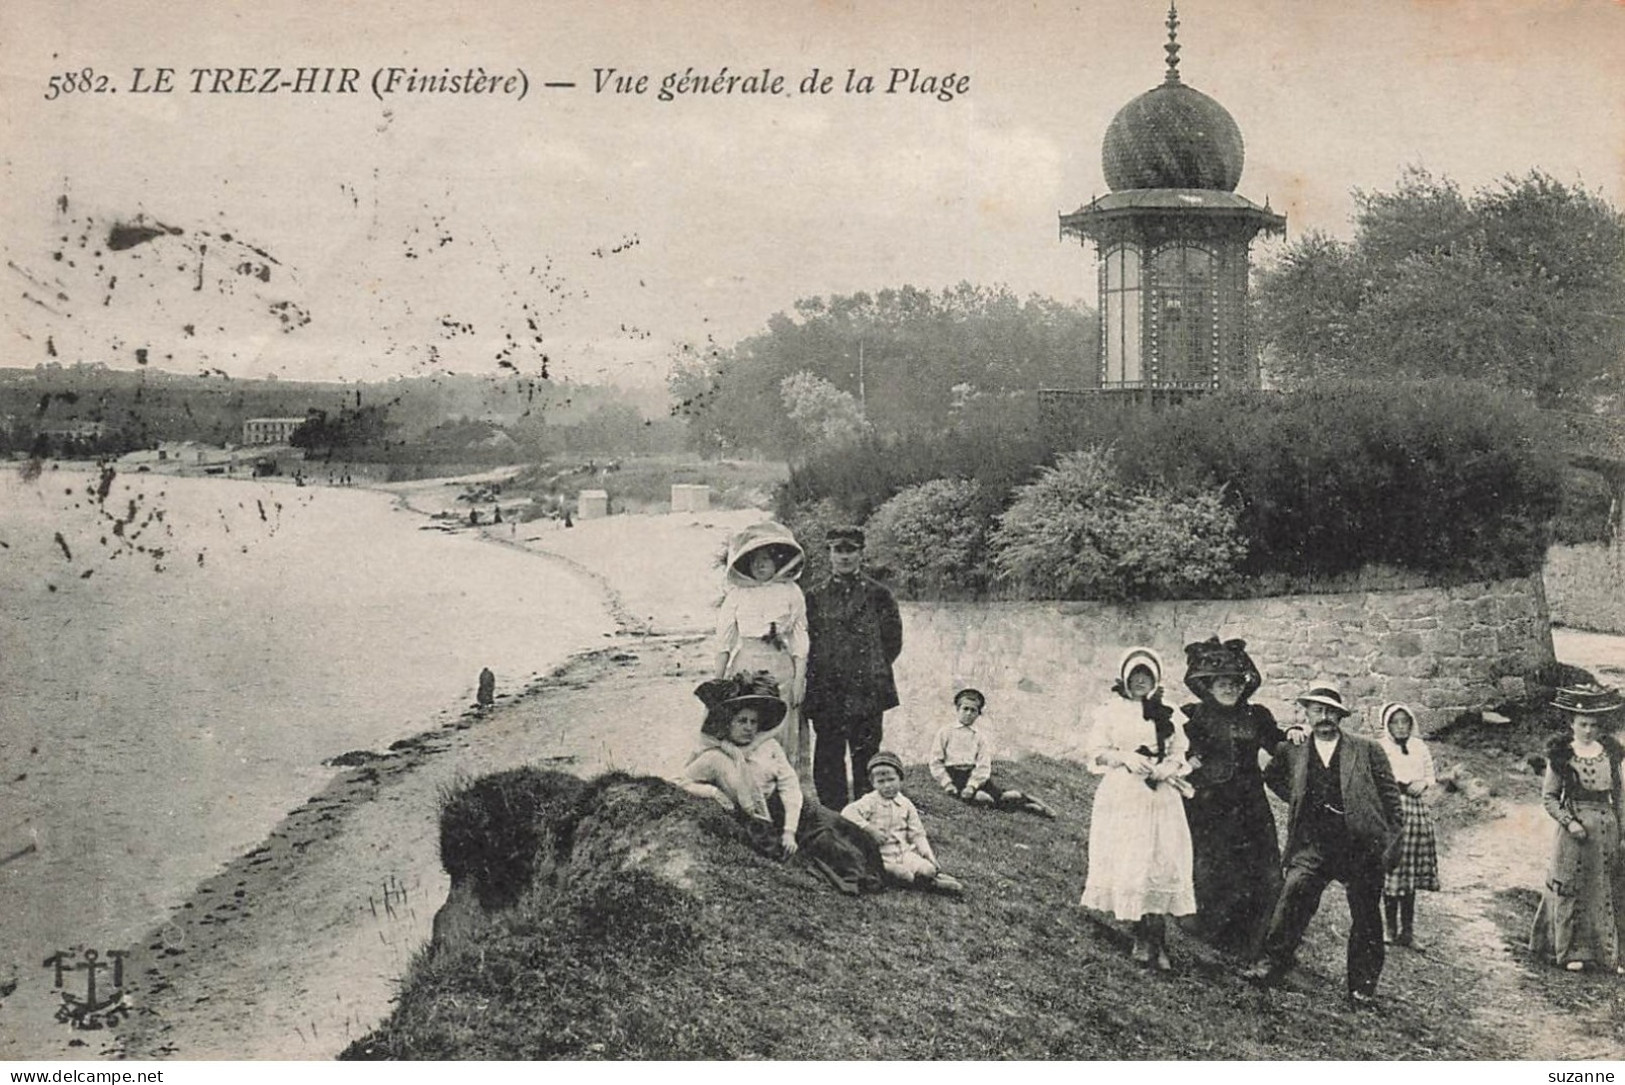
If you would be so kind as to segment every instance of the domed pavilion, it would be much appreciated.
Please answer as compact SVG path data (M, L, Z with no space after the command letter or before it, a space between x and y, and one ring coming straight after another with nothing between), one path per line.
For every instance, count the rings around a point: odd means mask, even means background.
M1130 101L1114 116L1101 146L1104 175L1111 192L1060 218L1060 234L1094 242L1099 252L1099 309L1102 324L1101 355L1091 390L1158 401L1225 388L1259 387L1258 352L1248 330L1248 246L1260 232L1285 235L1286 218L1235 193L1246 158L1241 130L1221 104L1180 80L1177 9L1169 6L1166 75L1161 84Z

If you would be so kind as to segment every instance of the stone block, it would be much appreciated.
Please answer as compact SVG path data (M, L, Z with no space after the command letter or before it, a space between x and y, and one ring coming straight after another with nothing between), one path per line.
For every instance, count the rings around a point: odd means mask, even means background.
M604 517L608 515L608 506L609 500L607 492L602 490L581 490L578 495L578 503L577 518L583 520Z
M1397 657L1409 657L1421 654L1423 650L1423 640L1416 632L1401 632L1392 634L1384 639L1384 647L1387 652Z
M1507 676L1499 679L1496 684L1498 693L1505 700L1519 700L1528 695L1528 684L1524 678L1515 676Z
M1464 631L1461 636L1461 651L1463 657L1487 660L1493 658L1499 651L1499 641L1496 633L1493 629L1477 628Z

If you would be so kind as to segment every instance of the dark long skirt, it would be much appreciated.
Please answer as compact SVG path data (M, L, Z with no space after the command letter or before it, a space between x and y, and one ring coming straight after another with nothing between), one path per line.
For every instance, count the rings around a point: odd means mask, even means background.
M880 891L885 888L883 863L878 845L863 829L816 802L807 799L803 805L796 835L798 850L796 858L816 872L838 890L849 895ZM777 858L780 852L783 821L783 808L776 795L768 799L772 823L742 815L750 833L753 847L761 854Z
M1274 819L1260 783L1241 777L1203 789L1185 803L1192 841L1193 875L1197 911L1192 928L1204 941L1242 957L1254 957L1260 950L1263 933L1282 887L1281 860Z

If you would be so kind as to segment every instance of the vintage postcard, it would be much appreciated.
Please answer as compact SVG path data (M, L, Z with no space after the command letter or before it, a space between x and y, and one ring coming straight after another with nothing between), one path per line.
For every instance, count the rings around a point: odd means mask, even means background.
M347 1058L1618 1059L1619 946L1584 957L1582 975L1523 949L1566 817L1542 806L1542 744L1449 728L1466 714L1537 696L1536 676L1625 680L1618 541L1478 587L1107 605L825 588L866 541L807 512L792 538L758 530L817 441L887 429L921 443L1001 404L1115 386L1194 394L1261 378L1247 282L1309 236L1350 243L1370 193L1522 190L1574 195L1615 232L1625 202L1625 6L1606 0L1041 0L1011 7L970 2L494 2L484 4L13 0L0 12L0 1061ZM1278 727L1348 717L1347 733L1386 736L1391 700L1431 739L1438 889L1391 886L1384 966L1375 883L1329 891L1299 968L1282 984L1218 951L1174 893L1124 921L1140 845L1096 841L1102 773L1144 767L1112 815L1184 833L1171 746L1095 760L1118 661L1137 643L1151 648L1170 707L1218 676L1250 674ZM756 727L786 714L739 690L695 692L736 669L775 671L788 706L784 763L835 820L882 743L923 816L936 856L910 852L932 887L899 896L874 943L844 943L840 915L881 914L808 857L739 872L688 874L694 845L656 811L618 837L575 831L574 854L639 866L634 889L572 900L581 928L515 926L538 818L563 818L556 774L679 778L718 704L754 704ZM707 892L782 912L758 945L707 933ZM1264 819L1263 888L1274 894L1288 806L1255 779L1238 814ZM1191 672L1186 643L1246 638L1261 676L1232 658ZM751 385L753 361L792 341L808 371ZM1607 521L1625 454L1587 459ZM595 968L537 958L602 938ZM961 704L999 745L986 778ZM508 885L485 864L501 847L529 850ZM1259 858L1206 859L1195 822L1197 879ZM1003 330L961 340L940 333L969 318ZM748 988L781 953L782 991Z

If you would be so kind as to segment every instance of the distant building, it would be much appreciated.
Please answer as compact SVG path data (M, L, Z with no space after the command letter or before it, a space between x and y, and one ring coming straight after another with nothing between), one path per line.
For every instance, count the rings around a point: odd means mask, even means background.
M243 444L250 445L286 444L296 429L305 423L306 417L286 417L282 418L256 418L245 420L243 424Z

